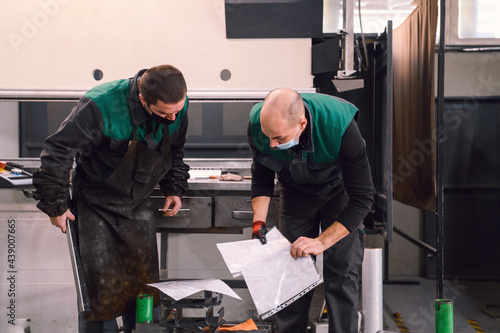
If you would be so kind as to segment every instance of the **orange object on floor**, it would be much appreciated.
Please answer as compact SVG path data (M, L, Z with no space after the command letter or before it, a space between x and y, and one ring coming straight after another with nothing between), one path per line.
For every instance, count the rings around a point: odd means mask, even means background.
M245 322L237 325L236 326L226 327L223 326L219 327L219 330L222 331L247 331L258 330L257 326L256 325L253 320L254 319L250 319Z

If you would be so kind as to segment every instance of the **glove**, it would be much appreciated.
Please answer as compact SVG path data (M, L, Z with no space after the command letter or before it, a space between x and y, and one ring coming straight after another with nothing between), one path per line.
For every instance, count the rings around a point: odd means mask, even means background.
M266 244L267 242L265 235L267 234L267 230L266 225L264 221L254 221L252 227L253 225L252 239L258 238L261 242L262 244Z

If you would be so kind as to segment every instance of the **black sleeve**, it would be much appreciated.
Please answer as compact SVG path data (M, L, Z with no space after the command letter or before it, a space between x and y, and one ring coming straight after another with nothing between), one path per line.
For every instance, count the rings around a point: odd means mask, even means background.
M171 169L159 183L161 189L165 196L181 196L188 191L188 180L190 176L189 173L189 166L183 162L184 154L184 145L187 137L188 119L188 114L186 112L181 122L179 133L176 140L171 143L172 165Z
M73 109L69 116L65 119L57 131L46 139L42 152L40 156L41 162L41 167L33 174L33 182L35 189L34 198L39 201L37 207L51 217L59 216L63 214L69 206L69 190L70 184L69 177L70 171L73 166L75 156L79 153L90 153L93 147L98 144L102 140L103 134L102 116L99 109L93 101L83 96Z
M253 141L252 136L251 130L251 126L249 123L247 130L247 135L252 157L252 161L251 172L252 176L251 187L251 198L262 196L273 197L274 187L275 172L268 168L257 162L257 159L260 154L260 152L256 147Z
M55 217L63 215L69 207L69 184L70 186L69 177L69 171L63 171L41 167L33 173L33 184L35 188L35 192L33 194L33 198L40 201L36 204L38 208L50 217Z
M345 188L349 196L349 200L347 205L341 213L338 220L342 224L350 231L354 230L368 213L372 206L373 200L374 187L372 182L371 173L366 151L366 144L360 133L356 123L353 119L348 127L342 138L340 150L340 161Z

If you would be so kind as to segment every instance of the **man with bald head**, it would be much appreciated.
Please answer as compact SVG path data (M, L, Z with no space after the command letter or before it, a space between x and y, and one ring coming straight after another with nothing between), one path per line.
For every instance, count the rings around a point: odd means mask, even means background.
M279 88L270 92L263 102L257 104L251 109L248 138L252 153L252 185L251 190L253 213L253 237L262 238L269 205L273 193L276 175L279 183L280 207L279 230L292 244L290 254L294 258L323 254L323 271L325 295L329 317L329 333L358 333L358 269L363 259L365 234L362 222L372 206L374 189L364 141L356 124L358 109L352 104L339 98L322 94L306 93L300 94L293 89ZM278 333L306 333L309 309L314 292L310 292L274 315Z

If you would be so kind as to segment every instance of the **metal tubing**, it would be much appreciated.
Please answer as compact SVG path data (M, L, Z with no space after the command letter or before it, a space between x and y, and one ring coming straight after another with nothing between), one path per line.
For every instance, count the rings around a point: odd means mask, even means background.
M407 240L421 248L434 256L438 255L437 254L437 250L433 247L424 242L414 238L405 233L399 229L395 226L393 226L393 230Z
M437 197L437 208L436 241L437 247L436 266L437 299L443 298L444 264L444 230L445 226L444 211L444 195L443 166L444 156L443 152L444 122L443 113L444 115L444 91L445 37L446 7L446 0L440 0L440 36L438 56L438 66L437 97L438 100L436 114L436 135L437 145L436 149L437 159L436 173Z
M68 90L30 89L4 89L0 88L0 100L22 101L37 100L45 100L49 101L54 100L77 100L85 94L86 90ZM195 90L188 90L188 95L191 100L215 100L219 101L242 100L260 100L265 98L270 90L225 90L197 89ZM316 88L309 88L295 87L294 89L299 92L316 93Z
M344 70L345 74L349 75L350 72L354 71L354 0L344 1L344 18L345 16L344 24L344 28L347 34L345 36L345 46L344 50L345 54L344 65L345 63Z
M383 267L384 271L384 281L388 281L389 279L389 264L388 266L389 260L389 243L386 239L386 241L384 241L384 252L383 250L384 258L384 263Z
M84 275L79 252L79 248L77 244L77 239L76 230L73 226L72 222L68 220L66 222L66 234L69 248L70 258L72 266L75 283L77 297L77 301L78 311L84 313L88 313L91 311L90 304L90 300Z

